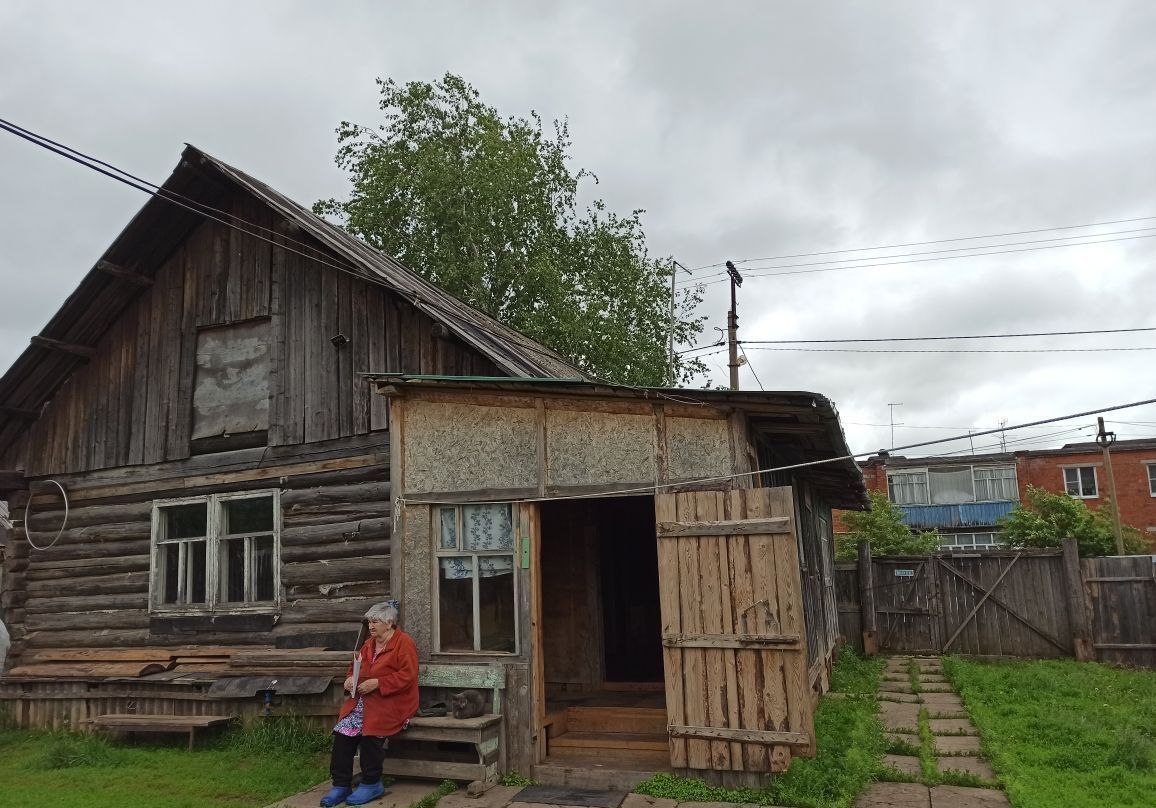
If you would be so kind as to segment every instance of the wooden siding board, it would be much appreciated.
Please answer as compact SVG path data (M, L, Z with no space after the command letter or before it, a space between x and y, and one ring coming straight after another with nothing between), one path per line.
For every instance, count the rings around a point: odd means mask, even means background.
M288 319L284 310L286 286L285 250L280 245L280 236L275 236L279 246L269 246L269 303L268 310L270 315L269 336L269 446L279 446L287 443L288 428L286 422L288 417L287 404L288 394L286 382L289 373L288 364L290 360L287 343Z

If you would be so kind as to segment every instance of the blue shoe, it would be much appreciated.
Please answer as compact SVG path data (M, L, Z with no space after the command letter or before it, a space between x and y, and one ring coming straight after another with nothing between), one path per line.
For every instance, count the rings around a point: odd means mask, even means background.
M350 796L352 790L348 787L342 786L333 786L327 794L321 798L320 803L321 808L332 808L341 804Z
M348 805L361 805L382 797L386 793L382 781L369 784L362 782L347 798Z

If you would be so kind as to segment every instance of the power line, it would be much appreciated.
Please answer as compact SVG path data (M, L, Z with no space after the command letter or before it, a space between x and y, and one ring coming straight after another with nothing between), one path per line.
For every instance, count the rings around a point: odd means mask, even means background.
M158 198L244 234L268 243L332 269L344 272L362 281L385 288L404 297L417 308L435 309L454 319L460 319L458 313L440 303L411 294L388 283L382 278L370 276L357 271L354 267L328 261L316 254L318 248L277 233L276 239L262 235L257 231L276 232L247 221L231 213L186 198L147 181L138 179L133 175L108 163L0 118L0 128L40 147L150 196ZM538 345L534 345L509 337L511 343L554 361L571 361ZM289 244L295 244L310 252L292 249ZM213 213L229 217L233 222L221 218ZM235 222L239 222L255 229L249 230Z
M1083 246L1150 238L1156 238L1156 233L1144 235L1136 235L1090 241L1061 244L1043 245L1031 247L956 255L941 256L875 263L860 264L852 266L826 266L826 262L818 262L811 264L789 265L782 266L811 266L820 268L808 269L795 269L779 272L761 272L756 270L748 270L746 277L773 277L892 266L938 261L1027 252L1031 251ZM681 285L709 286L724 281L720 278L716 280L685 282Z
M765 392L765 388L753 366L746 354L745 350L740 343L738 347L745 360L747 365L759 386L761 391Z
M1137 327L1131 328L1017 333L943 336L869 338L771 340L741 340L741 344L750 345L773 344L777 345L816 344L866 343L889 342L930 341L993 339L1003 339L1054 336L1064 336L1127 333L1150 332L1156 331L1156 327Z
M1056 348L1034 349L871 349L849 348L822 348L751 346L751 350L809 352L866 353L893 354L925 354L929 353L958 354L1021 353L1069 353L1155 351L1156 347Z
M869 251L885 249L892 249L971 240L977 240L1035 234L1039 233L1133 223L1154 220L1156 216L1141 217L1085 224L1051 227L1038 229L1008 232L994 234L949 238L907 243L902 243L870 247L854 248L754 258L739 259L732 263L742 264L760 261L772 261ZM693 267L690 272L724 266L725 261ZM1086 234L1090 237L1097 234Z

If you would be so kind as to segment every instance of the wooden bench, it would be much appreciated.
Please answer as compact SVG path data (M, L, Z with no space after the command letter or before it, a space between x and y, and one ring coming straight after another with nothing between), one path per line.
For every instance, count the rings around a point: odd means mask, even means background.
M402 742L406 740L473 744L478 757L478 763L464 763L406 758L386 757L384 770L386 774L409 777L474 781L479 785L471 791L483 790L496 783L501 768L502 694L505 688L505 667L492 665L473 665L427 664L419 667L419 687L459 690L468 689L487 690L491 693L492 712L471 719L456 719L449 715L442 717L416 717L411 720L408 728L393 739Z
M100 729L112 732L137 733L188 733L188 750L193 751L197 730L227 724L234 720L234 716L191 716L136 714L106 714L93 719L93 724Z

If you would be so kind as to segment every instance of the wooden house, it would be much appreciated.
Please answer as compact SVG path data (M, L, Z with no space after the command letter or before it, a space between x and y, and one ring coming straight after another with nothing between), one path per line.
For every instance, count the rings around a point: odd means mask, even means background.
M330 719L341 694L333 674L344 666L366 606L388 598L400 601L404 628L417 639L428 685L495 682L489 709L501 713L500 750L477 745L484 764L568 783L589 767L630 777L673 768L730 783L751 782L813 751L812 707L826 685L837 638L830 508L865 508L865 490L829 400L812 393L647 390L599 384L547 348L479 313L252 178L190 146L159 194L146 204L0 382L0 493L15 520L0 588L13 646L0 698L23 724L82 728L103 714L257 715L264 692L278 708Z

